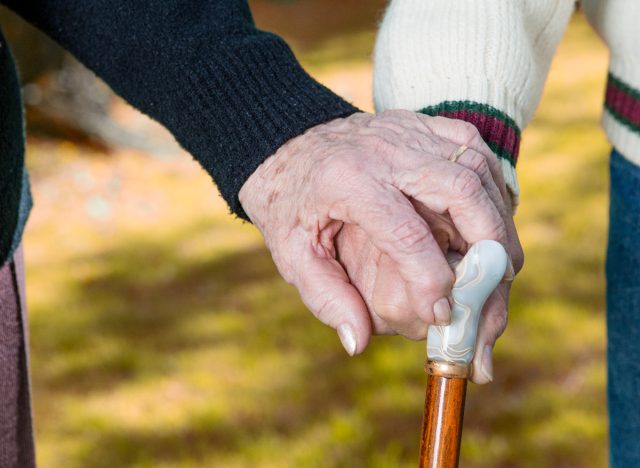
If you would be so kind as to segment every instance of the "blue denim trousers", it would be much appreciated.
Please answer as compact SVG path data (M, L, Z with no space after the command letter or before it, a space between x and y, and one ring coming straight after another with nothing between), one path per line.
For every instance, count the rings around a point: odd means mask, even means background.
M610 201L610 223L606 265L607 287L607 318L608 402L610 429L610 460L612 468L640 467L640 167L627 160L614 149L610 161L611 192Z

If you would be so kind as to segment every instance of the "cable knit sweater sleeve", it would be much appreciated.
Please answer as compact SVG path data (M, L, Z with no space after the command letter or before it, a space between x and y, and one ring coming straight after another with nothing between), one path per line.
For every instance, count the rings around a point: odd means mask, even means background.
M164 124L213 177L232 210L244 216L237 194L245 181L258 165L284 143L312 126L354 113L358 110L311 78L299 65L288 46L278 36L256 29L246 0L0 0L57 41L108 83L114 90L139 109Z
M381 26L375 50L374 97L377 110L399 108L466 120L474 124L500 160L507 184L517 205L519 191L515 171L521 131L531 119L539 101L553 54L562 36L575 5L573 0L393 0L388 8Z

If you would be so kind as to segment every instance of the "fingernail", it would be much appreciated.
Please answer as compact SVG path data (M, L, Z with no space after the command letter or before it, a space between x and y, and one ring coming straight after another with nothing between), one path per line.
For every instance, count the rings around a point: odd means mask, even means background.
M515 270L512 262L510 258L508 258L508 262L506 270L502 281L505 282L512 282L515 278Z
M492 352L492 347L488 345L485 345L483 352L480 372L487 378L489 382L493 382L493 375Z
M348 324L345 323L338 326L337 331L339 338L344 348L349 355L350 356L354 356L356 349L356 341L355 334L352 327Z
M449 325L451 320L451 308L449 302L447 298L442 298L435 302L433 309L436 324L441 325Z

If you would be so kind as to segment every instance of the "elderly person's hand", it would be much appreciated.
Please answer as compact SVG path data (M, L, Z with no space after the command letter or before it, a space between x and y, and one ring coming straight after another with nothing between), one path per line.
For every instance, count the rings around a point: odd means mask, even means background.
M488 192L494 193L491 187L495 184L500 190L503 203L496 201L496 205L507 209L503 216L507 234L507 249L512 262L503 282L490 297L485 305L480 321L474 358L472 381L481 384L490 382L493 378L492 349L507 325L507 310L509 299L510 281L522 267L524 260L522 250L513 222L510 199L497 160L474 127L468 123L439 117L421 117L425 124L438 135L447 137L455 143L468 146L469 150L460 155L457 162L477 173ZM414 339L423 339L426 335L426 323L417 320L411 309L408 291L395 263L389 256L377 249L363 230L357 226L345 225L336 237L336 246L340 263L345 269L352 284L358 289L370 312L374 332L380 334L399 334ZM414 201L416 210L425 221L443 253L454 251L462 255L466 253L468 245L448 214L436 212L421 204Z
M412 338L424 338L427 323L447 324L450 319L450 295L454 277L438 242L421 213L435 213L449 216L455 228L447 238L453 249L464 251L467 245L483 239L495 240L508 247L509 237L505 219L508 215L501 190L495 182L497 169L472 147L455 163L447 159L461 146L455 139L469 136L469 125L454 121L449 125L440 120L405 111L390 111L379 115L359 114L318 126L289 141L255 171L240 191L240 200L246 212L262 233L282 276L297 287L303 300L318 319L336 329L347 352L352 355L361 352L366 346L372 333L398 332ZM370 243L389 265L390 276L401 283L397 289L402 292L402 315L374 312L370 301L354 285L336 257L335 236L345 227L358 227L367 238L356 236L342 244L344 252L356 254ZM378 275L373 266L367 273Z
M493 193L491 179L500 190L507 212L504 217L507 235L507 247L512 263L503 281L486 302L480 321L474 358L472 381L480 384L487 383L493 379L492 362L492 349L497 339L503 332L507 323L507 310L511 280L522 267L524 258L512 217L511 198L508 194L497 160L473 126L465 122L438 117L421 117L430 129L439 135L449 137L454 143L468 146L471 151L461 154L456 162L479 173L483 185ZM352 284L358 289L370 312L374 332L380 334L399 334L415 339L423 339L426 335L426 324L416 321L412 313L409 297L403 280L394 261L375 246L360 227L346 224L336 237L337 254L340 262L345 269ZM463 255L469 247L448 214L438 213L424 206L414 203L419 214L424 219L443 253L454 251Z
M425 339L427 324L415 319L411 309L407 289L395 263L389 257L376 248L363 230L354 225L345 225L336 238L336 243L339 260L345 269L352 284L358 289L370 312L372 327L376 334L399 334L414 339ZM492 351L496 341L506 329L510 282L522 266L523 258L521 254L514 257L512 270L507 272L505 279L487 300L480 319L472 370L471 380L479 384L489 383L493 378ZM435 237L446 239L453 233L452 243L460 244L459 235L450 220L446 221L432 214L427 216L428 224ZM509 238L510 251L521 251L517 239ZM462 255L463 251L455 249Z

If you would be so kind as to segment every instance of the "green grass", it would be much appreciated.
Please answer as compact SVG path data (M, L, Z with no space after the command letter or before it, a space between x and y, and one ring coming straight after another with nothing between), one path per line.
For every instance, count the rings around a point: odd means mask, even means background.
M424 393L424 344L390 337L374 339L365 355L349 360L332 331L319 323L304 308L293 289L280 279L255 229L232 219L207 178L188 157L157 158L120 151L110 155L92 153L69 142L30 141L29 156L37 204L26 235L26 245L38 459L41 467L244 467L315 466L382 467L415 466ZM516 219L528 259L514 287L509 328L496 347L494 383L469 388L461 466L470 467L606 466L604 283L603 269L607 206L607 145L598 125L606 65L605 52L581 20L573 23L555 64L543 104L531 128L525 132L519 172L522 184L522 204ZM333 63L343 53L330 40L306 62L321 79L326 62L315 67L316 57L330 57L332 69L343 68L348 79L351 61Z

